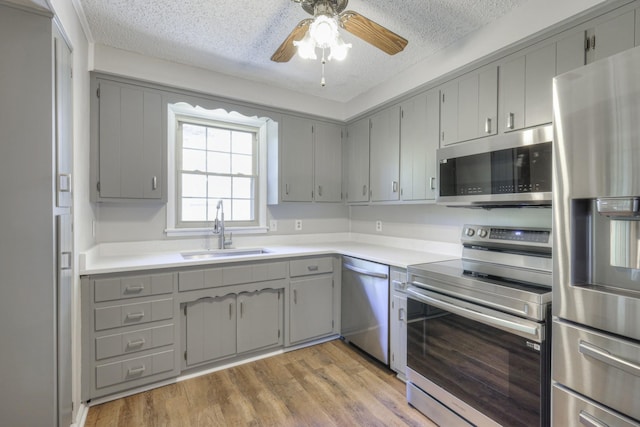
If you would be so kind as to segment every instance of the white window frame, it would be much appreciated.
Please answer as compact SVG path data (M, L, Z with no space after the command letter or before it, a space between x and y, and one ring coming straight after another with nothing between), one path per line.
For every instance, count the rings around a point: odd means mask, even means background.
M168 185L167 218L167 226L165 233L169 236L208 236L211 232L211 227L188 227L178 226L177 187L177 153L176 149L178 142L177 124L180 119L186 117L190 119L211 121L239 126L257 128L257 154L258 158L257 173L258 177L256 181L257 189L256 199L257 209L257 225L247 226L235 226L230 224L226 229L237 234L245 234L264 233L268 232L267 221L267 123L270 119L264 118L247 117L234 112L230 113L222 109L209 110L199 107L194 107L186 103L168 104L168 117L167 124L168 130L167 181Z

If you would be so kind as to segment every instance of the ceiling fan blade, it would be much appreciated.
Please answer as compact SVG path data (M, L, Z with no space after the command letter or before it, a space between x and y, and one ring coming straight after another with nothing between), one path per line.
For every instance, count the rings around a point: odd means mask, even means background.
M277 49L271 58L272 61L277 62L287 62L296 54L296 48L292 42L301 40L304 36L309 26L314 21L310 17L309 19L305 19L299 22L285 40Z
M345 30L389 54L393 55L402 51L408 43L406 39L371 20L353 11L346 11L340 14L340 19Z

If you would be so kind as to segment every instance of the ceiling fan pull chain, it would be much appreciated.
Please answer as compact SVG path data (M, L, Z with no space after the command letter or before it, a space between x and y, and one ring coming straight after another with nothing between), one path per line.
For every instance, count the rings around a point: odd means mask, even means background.
M323 47L322 52L322 58L321 62L322 70L321 82L321 86L324 87L326 86L325 75L325 65L326 61L325 56L325 50Z

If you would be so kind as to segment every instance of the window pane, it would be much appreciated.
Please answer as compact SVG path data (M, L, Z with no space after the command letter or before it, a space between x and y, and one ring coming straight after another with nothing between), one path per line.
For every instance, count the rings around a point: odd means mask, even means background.
M206 127L190 124L182 124L182 144L184 148L206 149Z
M222 199L231 198L232 194L231 189L231 177L209 176L208 179L208 197L215 199L216 204L218 199Z
M197 171L206 172L206 152L201 150L184 149L182 153L183 160L182 169L186 171Z
M208 150L214 151L218 151L229 152L231 145L231 131L229 130L214 128L208 128Z
M246 132L239 132L237 131L232 134L233 139L232 152L251 155L253 151L253 134Z
M198 175L183 173L182 176L182 197L207 197L206 185L207 183L206 176L202 175Z
M253 203L249 200L235 200L235 198L232 202L232 221L248 221L253 220L253 212L252 207Z
M230 157L229 153L208 152L207 157L208 172L213 173L228 174L231 172Z
M232 154L232 173L234 174L253 175L253 166L252 157L248 155L238 154Z
M207 199L194 199L188 198L182 200L182 221L206 221Z
M233 197L237 199L249 199L253 198L253 183L254 179L247 177L248 178L243 177L239 178L234 176L233 181Z

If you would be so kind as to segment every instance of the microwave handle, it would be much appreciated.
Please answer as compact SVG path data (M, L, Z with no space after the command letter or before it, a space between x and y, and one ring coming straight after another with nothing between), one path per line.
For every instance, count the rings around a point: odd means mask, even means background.
M434 298L411 288L407 288L407 294L419 301L433 306L468 319L473 320L511 332L521 336L524 334L539 341L540 339L539 328L535 326L524 325L516 322L500 318L459 306Z

